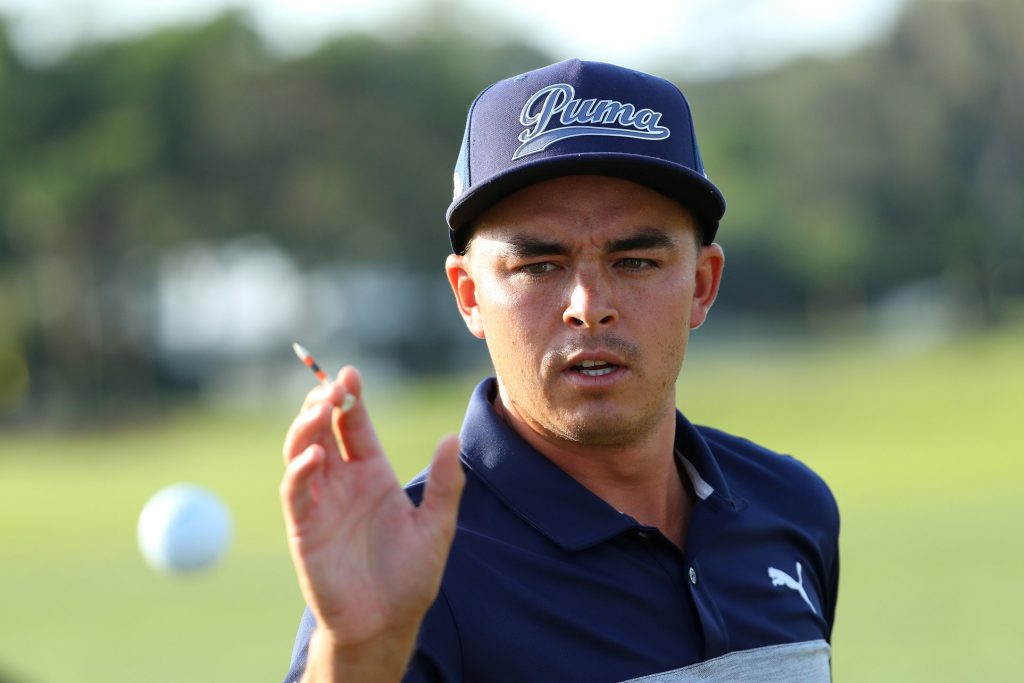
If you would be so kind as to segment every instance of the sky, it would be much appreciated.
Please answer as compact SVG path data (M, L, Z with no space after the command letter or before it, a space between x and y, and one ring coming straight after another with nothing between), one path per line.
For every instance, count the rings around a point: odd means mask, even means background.
M311 50L334 34L355 30L393 34L395 24L409 24L432 12L492 40L517 35L547 51L555 60L576 56L646 69L668 64L677 72L708 77L769 68L796 55L841 53L883 34L897 18L905 0L642 0L631 3L620 0L589 0L585 3L539 0L201 0L0 0L0 11L18 48L31 59L52 59L81 41L106 40L140 34L162 25L206 20L229 8L243 9L273 45L288 54Z

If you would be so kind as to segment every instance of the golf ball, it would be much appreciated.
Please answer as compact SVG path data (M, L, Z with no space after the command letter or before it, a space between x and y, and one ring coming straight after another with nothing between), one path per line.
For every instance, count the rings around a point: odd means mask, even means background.
M191 572L212 566L224 555L230 543L233 529L231 516L226 506L215 494L201 487L189 484L176 484L161 489L150 498L143 508L138 521L137 536L142 556L151 567L164 573L178 573Z

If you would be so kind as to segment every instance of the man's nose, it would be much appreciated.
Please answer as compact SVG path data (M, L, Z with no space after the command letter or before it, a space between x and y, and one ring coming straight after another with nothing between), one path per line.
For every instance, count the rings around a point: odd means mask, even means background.
M570 293L568 305L563 313L563 320L569 326L575 328L587 328L594 329L613 324L618 318L618 312L610 294L607 284L602 282L599 277L585 279L581 277L574 282Z

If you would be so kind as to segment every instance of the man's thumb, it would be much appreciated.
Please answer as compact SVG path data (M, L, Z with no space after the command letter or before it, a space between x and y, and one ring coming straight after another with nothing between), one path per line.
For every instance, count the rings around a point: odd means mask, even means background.
M459 457L459 442L457 436L449 435L443 438L435 452L431 466L420 510L430 517L430 523L442 529L450 539L454 534L459 502L465 483L465 477Z

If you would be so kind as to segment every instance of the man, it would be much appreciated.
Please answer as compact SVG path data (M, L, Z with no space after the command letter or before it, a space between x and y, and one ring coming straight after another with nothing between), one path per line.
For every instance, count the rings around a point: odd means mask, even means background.
M829 679L829 645L838 581L838 511L824 482L798 462L717 430L693 427L675 408L675 387L691 330L703 323L719 289L724 256L714 239L725 201L704 174L687 103L676 87L659 78L610 65L569 60L497 83L479 95L469 112L448 219L453 250L445 270L469 332L487 342L497 378L481 383L471 401L459 440L444 439L428 472L402 491L372 430L356 369L344 367L333 384L312 390L286 438L282 499L293 560L309 608L300 627L288 681L821 681Z

